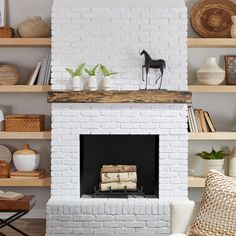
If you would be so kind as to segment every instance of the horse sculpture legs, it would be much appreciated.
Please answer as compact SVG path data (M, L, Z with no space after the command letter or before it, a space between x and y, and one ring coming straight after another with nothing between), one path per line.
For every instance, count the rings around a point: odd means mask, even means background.
M143 81L147 82L145 84L145 88L147 91L148 85L148 79L149 67L144 65L142 67L142 79ZM146 70L146 81L145 81L144 76L144 67Z
M148 85L148 79L149 69L151 69L147 66L143 65L142 68L142 79L144 83L145 81L145 88L147 91ZM157 84L157 83L160 79L160 84L159 89L161 89L163 80L164 71L165 70L161 69L160 68L161 74L157 79L155 83ZM144 68L146 71L146 80L145 80L144 76L145 78L144 72Z

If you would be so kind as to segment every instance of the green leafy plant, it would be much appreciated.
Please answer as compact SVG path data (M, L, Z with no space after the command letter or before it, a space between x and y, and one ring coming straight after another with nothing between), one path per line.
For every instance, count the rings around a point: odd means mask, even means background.
M72 76L72 78L79 76L81 76L86 63L83 63L79 65L76 70L74 70L70 68L66 68L67 72Z
M200 153L196 154L198 156L204 159L209 160L221 160L225 158L225 157L229 155L229 153L225 153L223 150L217 151L212 148L212 151L210 152L204 151Z
M98 63L95 67L90 70L86 68L85 69L86 73L90 76L95 76L96 75L96 71L99 66L99 65Z
M117 74L117 72L112 72L107 69L104 65L100 65L100 72L105 76L111 76Z

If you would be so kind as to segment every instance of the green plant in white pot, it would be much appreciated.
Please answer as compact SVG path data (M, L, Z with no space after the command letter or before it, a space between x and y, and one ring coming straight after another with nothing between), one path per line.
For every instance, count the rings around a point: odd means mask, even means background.
M204 162L205 166L205 176L207 176L208 172L212 169L213 169L219 172L224 173L224 164L225 156L226 158L229 154L224 152L224 150L217 151L213 149L212 150L211 152L204 151L200 153L196 154L198 156L202 158Z
M81 91L83 86L82 85L82 76L83 70L85 66L85 63L83 63L78 66L76 70L74 70L70 68L66 68L67 72L71 75L73 90L76 91Z
M111 77L116 74L118 73L116 72L112 72L107 69L104 65L100 65L100 71L103 75L104 76L103 79L103 87L104 91L110 91L112 88Z
M89 75L88 87L90 91L97 91L98 86L98 82L96 76L96 71L99 66L99 65L98 63L95 67L89 70L90 69L85 68L86 73Z

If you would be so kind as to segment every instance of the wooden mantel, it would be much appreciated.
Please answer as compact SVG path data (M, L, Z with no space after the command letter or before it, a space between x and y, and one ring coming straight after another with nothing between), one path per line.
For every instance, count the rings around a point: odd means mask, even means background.
M89 92L91 91L73 92L48 92L48 102L51 103L162 103L175 104L173 103L182 104L192 104L192 93L185 91L181 91L149 90L141 90L139 91L111 91L107 92L103 91Z

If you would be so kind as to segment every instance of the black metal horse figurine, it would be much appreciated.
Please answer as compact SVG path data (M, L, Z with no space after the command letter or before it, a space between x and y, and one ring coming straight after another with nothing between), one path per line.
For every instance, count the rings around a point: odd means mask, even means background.
M166 69L166 63L165 61L161 59L157 60L153 60L149 54L144 50L143 50L140 55L144 55L145 57L145 63L142 67L142 79L145 83L144 74L144 68L146 71L146 84L145 89L147 89L148 85L148 78L149 70L152 69L160 69L161 74L157 79L155 83L157 84L157 83L160 79L160 84L159 89L161 89L162 85L163 78L165 67Z

